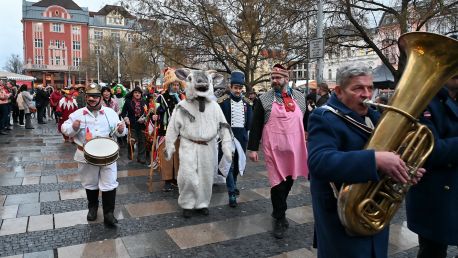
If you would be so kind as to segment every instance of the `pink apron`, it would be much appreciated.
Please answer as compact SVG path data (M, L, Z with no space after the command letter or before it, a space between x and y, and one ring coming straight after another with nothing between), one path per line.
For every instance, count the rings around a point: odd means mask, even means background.
M277 103L275 100L272 105L272 110L268 121L263 129L262 136L263 151L264 151L266 167L268 172L270 185L273 187L285 180L287 176L291 176L294 180L301 176L307 177L308 173L307 158L307 154L303 124L303 115L296 101L293 100L296 105L295 112L286 112L284 105Z

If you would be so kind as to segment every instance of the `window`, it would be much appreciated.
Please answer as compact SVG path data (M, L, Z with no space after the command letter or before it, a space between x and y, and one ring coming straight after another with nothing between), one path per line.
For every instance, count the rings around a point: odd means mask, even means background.
M98 45L95 45L94 48L94 50L96 54L100 54L101 53L102 47Z
M43 56L35 56L35 64L43 64Z
M61 48L61 41L57 40L55 42L56 49L57 47L58 49Z
M81 49L80 42L78 41L73 41L73 48L72 46L73 50L80 50Z
M35 39L34 42L34 46L37 48L43 48L43 40L41 39Z
M94 31L94 39L99 40L101 40L103 37L103 31Z
M128 33L127 36L127 41L130 43L132 43L134 39L132 34Z
M332 69L328 69L328 80L332 80Z
M81 31L81 28L78 26L72 26L72 33L74 34L78 34L79 35Z
M73 57L73 66L80 66L81 60L81 59L77 57Z
M56 56L55 59L55 65L61 65L61 57L60 56Z
M52 23L52 27L51 31L54 32L62 32L62 24L58 23Z
M118 32L111 32L111 36L113 40L118 41L120 40L120 33Z

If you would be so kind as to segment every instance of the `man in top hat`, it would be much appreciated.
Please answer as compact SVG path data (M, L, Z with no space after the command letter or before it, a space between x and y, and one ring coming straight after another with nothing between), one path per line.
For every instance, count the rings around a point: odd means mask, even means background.
M237 185L237 176L241 170L243 174L244 164L238 161L244 161L246 154L245 155L248 139L248 133L251 127L252 111L252 102L247 98L243 96L242 91L245 84L245 76L243 72L239 71L234 71L231 73L230 92L222 96L217 101L221 108L227 121L231 125L231 129L237 143L241 147L236 149L226 178L226 182L229 198L229 207L237 207L236 196L240 194ZM223 153L219 150L219 160L223 159ZM239 167L241 164L243 167Z
M259 160L258 153L259 144L262 137L262 143L266 166L271 187L271 199L273 207L272 217L274 218L274 236L277 238L283 238L285 232L289 225L285 215L287 207L287 198L295 179L299 176L307 177L308 172L307 165L307 155L304 130L303 120L306 107L304 95L298 91L288 87L289 73L287 69L277 63L272 69L271 74L271 81L272 89L260 96L254 107L252 125L248 142L249 158L253 161L257 162Z
M104 219L104 223L108 226L115 226L117 220L114 216L117 183L117 163L115 162L106 166L96 166L86 163L84 156L84 150L83 146L89 141L98 137L104 137L123 136L127 134L127 130L124 123L119 118L117 114L113 109L102 106L102 100L101 87L96 84L92 84L86 87L86 107L79 109L71 114L68 119L64 122L61 128L63 134L69 137L73 137L76 144L77 148L74 158L78 163L78 170L81 180L83 186L86 190L89 211L87 215L87 221L95 221L97 217L99 189L102 193L102 199Z
M160 138L158 139L160 144L158 149L158 153L160 162L162 180L164 181L164 191L171 191L173 187L177 185L177 178L179 166L179 148L180 142L179 138L175 143L175 149L177 150L173 155L170 160L166 160L164 156L164 148L165 144L162 144L164 140L169 122L176 105L186 97L182 93L185 88L185 82L177 78L175 74L175 69L168 68L165 72L164 77L164 83L163 85L165 92L158 96L156 100L159 105L157 113L159 120L158 135Z

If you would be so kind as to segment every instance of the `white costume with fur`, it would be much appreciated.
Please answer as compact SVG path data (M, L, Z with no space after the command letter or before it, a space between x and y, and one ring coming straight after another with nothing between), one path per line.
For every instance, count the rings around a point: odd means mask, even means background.
M178 103L175 110L172 114L166 134L166 157L170 157L175 150L174 143L179 136L180 138L179 157L180 163L177 181L178 181L179 193L178 204L184 209L197 209L208 208L212 194L213 176L215 167L217 163L217 159L214 155L217 137L222 138L222 149L225 156L232 157L232 144L230 128L219 106L214 99L213 94L213 80L220 75L185 69L179 69L176 71L178 78L187 80L187 86L186 91L187 99ZM207 76L208 89L204 91L200 90L196 90L195 82L200 82L195 76L199 77L198 72L203 79L202 72ZM199 100L200 98L201 106L199 111ZM180 70L182 71L181 78L179 75ZM204 111L201 110L204 103Z

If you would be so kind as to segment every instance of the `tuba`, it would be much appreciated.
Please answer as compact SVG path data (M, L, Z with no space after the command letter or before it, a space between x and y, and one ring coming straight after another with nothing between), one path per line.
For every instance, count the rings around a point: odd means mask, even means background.
M434 143L434 138L430 130L425 126L420 124L417 119L446 81L458 73L458 41L448 37L426 32L411 32L401 36L398 41L399 47L407 56L407 64L389 105L373 104L383 106L385 110L378 124L365 147L377 151L392 151L398 154L407 165L409 174L412 179L418 169L422 166L433 149ZM368 236L376 234L388 226L402 202L411 184L404 184L396 182L388 176L380 175L380 181L355 184L343 184L338 195L338 215L348 234L359 236Z

